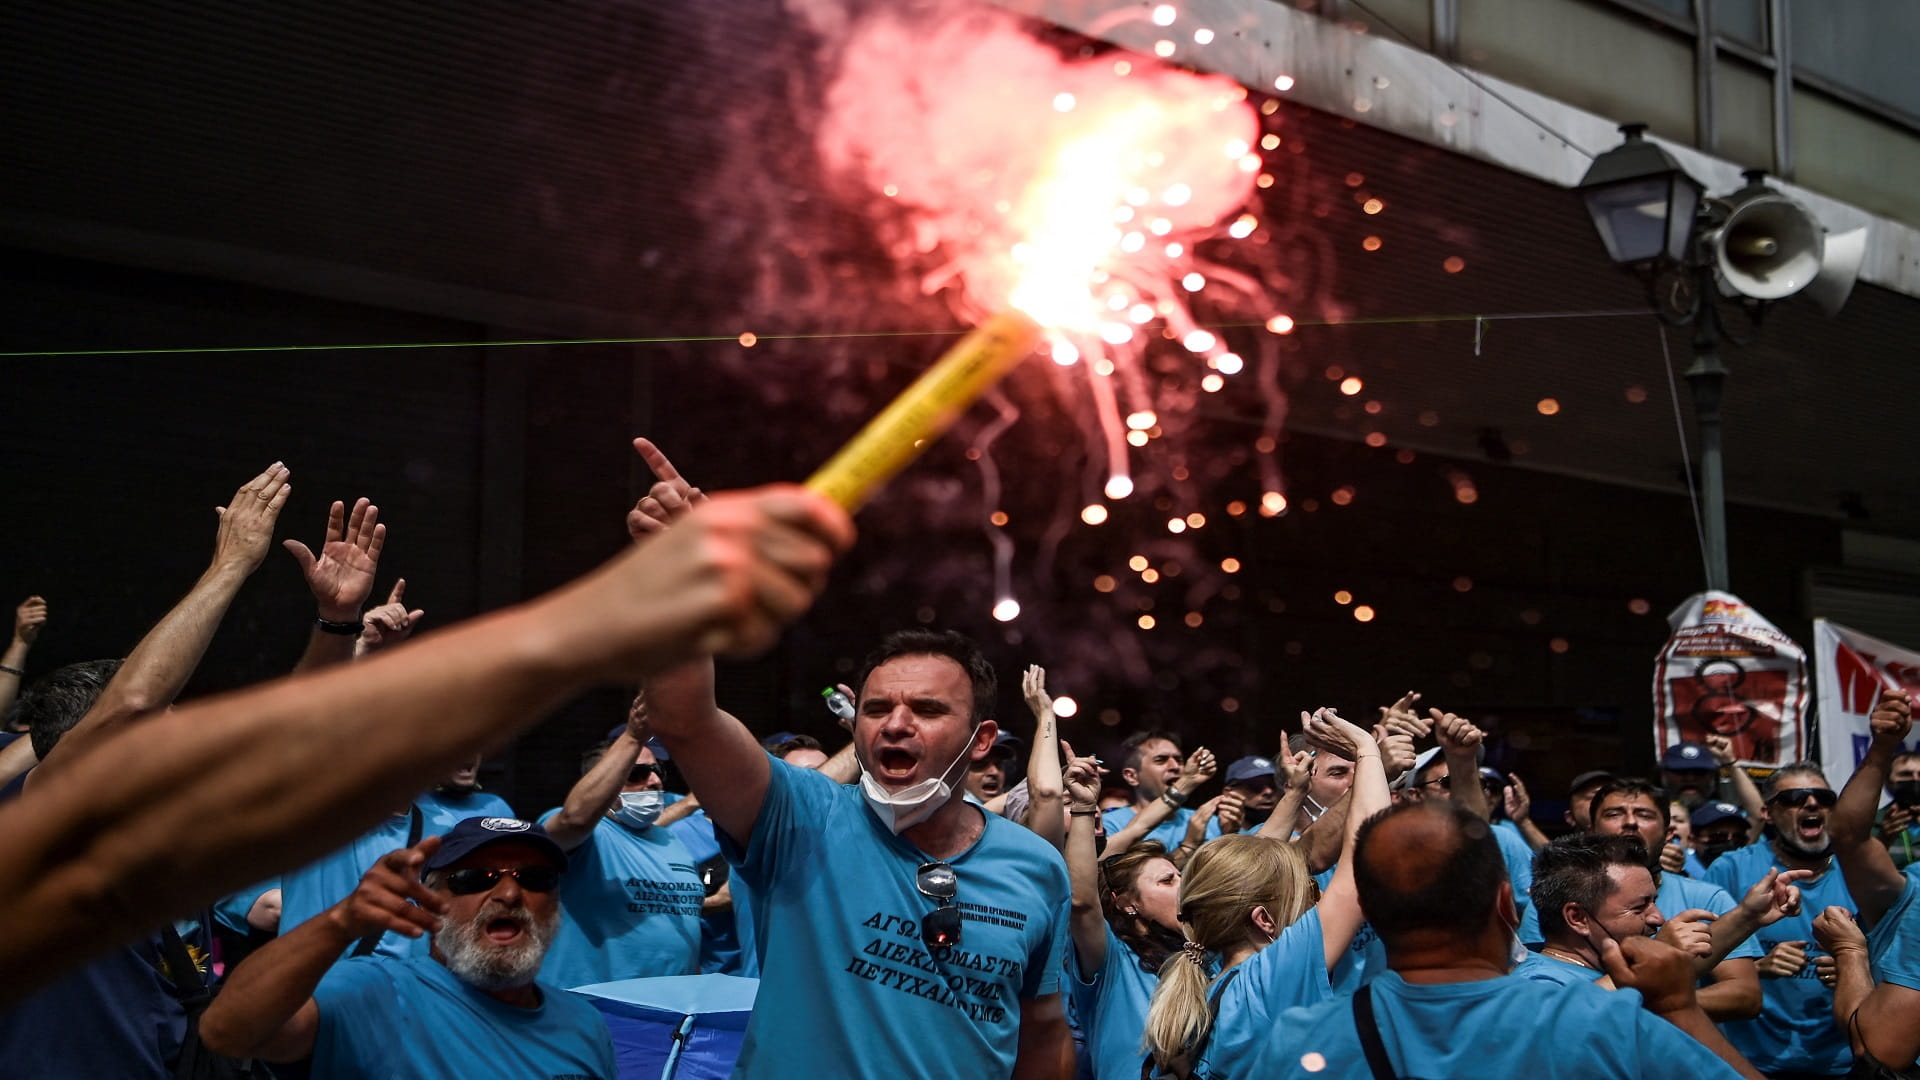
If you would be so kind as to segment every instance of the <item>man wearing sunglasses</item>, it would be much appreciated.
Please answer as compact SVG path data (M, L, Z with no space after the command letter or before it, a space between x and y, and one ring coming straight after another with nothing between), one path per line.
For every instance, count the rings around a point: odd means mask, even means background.
M352 895L267 945L238 966L199 1023L202 1040L214 1052L280 1063L310 1058L313 1078L379 1077L406 1080L454 1076L581 1077L614 1080L616 1065L605 1023L586 1001L534 979L560 922L559 878L567 857L539 826L507 817L464 820L449 833L388 854L368 872ZM387 928L412 937L431 935L431 957L337 959L349 943Z
M1817 979L1812 919L1829 906L1856 907L1832 855L1828 820L1838 799L1817 762L1789 763L1771 775L1765 789L1767 829L1759 841L1720 855L1706 870L1706 879L1734 893L1773 871L1811 871L1811 876L1798 883L1804 900L1799 910L1755 934L1765 954L1758 963L1764 1000L1759 1017L1726 1025L1727 1036L1763 1073L1822 1076L1846 1074L1852 1062L1847 1035L1832 1022L1832 992Z
M544 828L571 859L562 883L565 918L544 972L548 981L566 988L640 977L697 974L700 970L701 912L706 890L692 855L670 829L656 825L665 805L664 785L650 740L644 699L635 698L626 726L587 768L560 808L543 817Z

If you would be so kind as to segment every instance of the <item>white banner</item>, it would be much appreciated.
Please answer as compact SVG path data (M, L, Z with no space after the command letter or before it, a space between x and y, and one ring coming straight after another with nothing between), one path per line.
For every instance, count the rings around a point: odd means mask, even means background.
M1657 659L1654 683L1656 754L1679 741L1702 742L1709 733L1730 737L1737 761L1767 770L1807 756L1805 715L1809 692L1804 651L1762 616L1732 594L1712 591L1692 596L1668 616L1674 632Z
M1815 659L1819 708L1819 757L1834 788L1840 790L1866 752L1869 740L1869 717L1882 689L1905 687L1920 696L1920 653L1894 645L1822 619L1815 619ZM1920 731L1906 743L1907 750L1920 749Z

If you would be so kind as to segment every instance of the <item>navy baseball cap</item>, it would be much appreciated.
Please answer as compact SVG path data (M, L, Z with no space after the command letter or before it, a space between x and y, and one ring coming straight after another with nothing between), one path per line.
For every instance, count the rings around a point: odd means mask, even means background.
M995 740L989 752L989 757L998 755L1011 759L1017 756L1024 747L1024 741L1017 736L1003 730L997 733Z
M1748 819L1741 808L1734 804L1726 802L1709 802L1695 809L1689 817L1692 828L1702 828L1726 820L1737 820L1745 823Z
M1707 747L1699 743L1681 742L1666 749L1661 760L1662 768L1675 771L1694 771L1717 770L1720 766Z
M1247 756L1236 760L1227 767L1224 783L1231 785L1265 777L1273 777L1276 773L1271 759L1259 756Z
M443 836L441 846L427 861L426 870L438 870L454 864L476 851L495 843L516 842L538 849L550 859L556 869L564 870L567 864L567 855L540 825L516 818L474 817L461 820Z

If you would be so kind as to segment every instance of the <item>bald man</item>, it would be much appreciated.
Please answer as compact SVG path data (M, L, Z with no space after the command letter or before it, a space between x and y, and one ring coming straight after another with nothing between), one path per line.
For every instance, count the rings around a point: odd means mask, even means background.
M1457 806L1408 803L1387 810L1362 825L1355 842L1354 871L1363 911L1385 946L1388 969L1355 995L1285 1012L1246 1074L1337 1080L1366 1080L1375 1075L1446 1077L1626 1078L1653 1075L1761 1078L1719 1034L1694 1000L1692 964L1684 953L1651 939L1599 940L1599 956L1620 992L1583 984L1559 987L1508 977L1518 916L1500 849L1487 822Z

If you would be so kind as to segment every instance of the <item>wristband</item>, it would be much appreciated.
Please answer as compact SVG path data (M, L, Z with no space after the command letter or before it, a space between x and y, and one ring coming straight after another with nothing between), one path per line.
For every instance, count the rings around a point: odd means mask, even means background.
M316 620L316 626L321 632L343 636L357 636L364 630L364 621L359 619L342 622L331 621L322 618Z
M1071 809L1068 811L1069 815L1074 817L1087 816L1098 816L1100 811L1096 808L1082 810L1076 809Z
M1188 799L1187 794L1174 788L1168 788L1161 797L1169 806L1177 809L1182 807Z
M20 678L24 678L25 673L22 669L6 665L0 665L0 671Z

